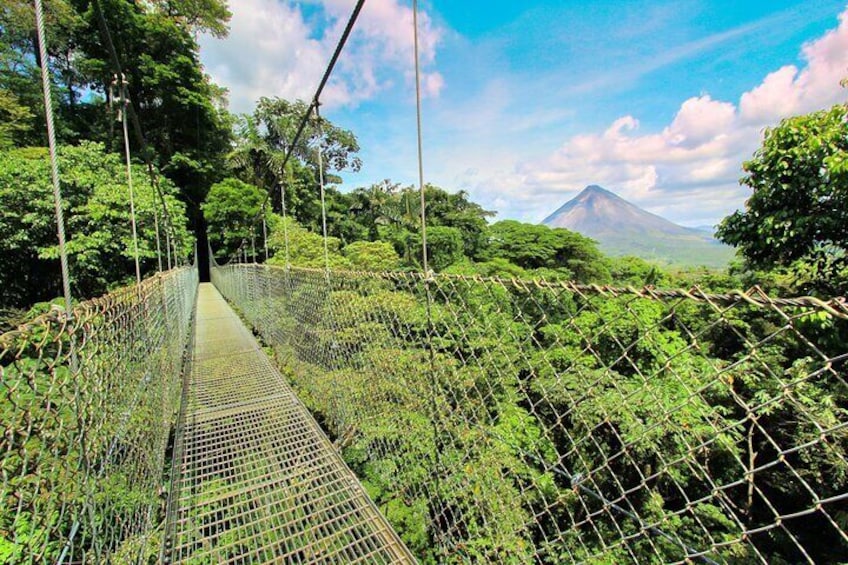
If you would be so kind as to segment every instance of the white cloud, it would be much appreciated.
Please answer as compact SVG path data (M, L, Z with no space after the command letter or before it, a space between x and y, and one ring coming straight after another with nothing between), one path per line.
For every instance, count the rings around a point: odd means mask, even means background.
M742 161L750 157L761 141L763 129L786 117L827 107L846 100L846 93L838 82L848 74L848 12L847 8L839 18L839 26L818 39L803 46L801 55L806 64L802 70L788 65L767 76L760 85L741 96L738 105L702 95L683 102L672 122L657 133L639 133L639 120L632 116L618 118L603 132L570 137L555 153L544 159L520 163L511 174L486 182L486 186L496 192L491 198L524 200L517 214L537 220L562 200L588 184L601 184L642 205L674 218L695 223L719 219L741 205L749 191L738 184Z
M232 16L229 38L221 40L206 36L201 37L201 53L208 72L216 82L229 89L231 110L242 112L249 111L261 95L308 99L312 96L353 8L352 0L325 0L314 3L318 13L305 16L304 10L293 0L240 0L231 4ZM350 40L324 93L324 102L331 107L354 106L393 86L392 77L400 73L411 81L413 64L412 11L397 0L371 0L365 4ZM443 77L432 69L442 32L423 11L419 16L421 60L424 68L422 83L425 96L437 96L445 84Z

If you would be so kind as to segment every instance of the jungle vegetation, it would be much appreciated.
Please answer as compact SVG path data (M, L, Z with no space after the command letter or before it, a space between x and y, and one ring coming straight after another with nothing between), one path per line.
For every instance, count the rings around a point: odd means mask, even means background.
M812 441L824 426L846 421L848 406L844 360L831 371L816 371L815 359L844 357L848 326L826 314L792 321L797 332L780 333L781 314L743 308L721 315L701 304L675 308L656 300L618 297L585 305L577 295L539 291L532 295L501 286L453 287L445 299L433 305L437 341L430 359L421 346L427 331L418 289L376 284L364 289L336 288L325 299L349 304L334 321L358 362L382 367L380 386L392 402L362 394L355 371L305 360L316 379L296 385L403 538L425 562L436 562L437 516L457 516L467 559L532 562L531 547L545 546L542 533L579 508L570 486L548 472L554 461L569 468L608 464L610 491L639 480L641 469L656 469L722 429L698 461L720 482L738 460L773 456L776 444L786 448ZM73 284L80 297L93 297L133 279L120 128L110 107L110 85L116 71L103 29L108 25L144 131L132 140L142 266L147 275L157 270L154 216L159 208L154 183L162 188L182 257L208 235L218 262L246 252L275 266L325 268L316 143L324 131L329 267L337 271L415 272L422 269L418 190L388 180L348 191L341 191L338 173L360 167L356 134L326 120L310 124L285 168L281 166L306 103L263 97L250 115L233 116L226 109L226 93L205 75L198 59L197 31L226 35L229 13L223 1L49 0L46 4L52 46L48 62L37 59L30 2L7 0L0 7L0 299L5 329L26 318L29 309L60 294L51 195L38 75L42 64L49 66L55 95ZM738 248L738 258L727 272L665 269L635 257L605 258L593 241L575 232L496 218L462 191L430 185L425 188L429 266L440 274L635 286L694 287L710 293L760 285L765 294L831 297L846 292L846 216L848 208L848 106L842 105L786 120L767 131L762 146L744 166L743 183L753 189L745 209L723 220L718 237ZM719 542L771 517L770 501L779 499L781 513L809 507L811 489L823 497L846 491L848 439L843 432L792 460L792 470L776 465L758 478L762 496L751 496L743 486L732 518L711 504L696 505L694 520L668 521L691 545L707 544L705 522ZM794 535L823 563L845 559L845 543L821 517L801 522L763 542L762 551L776 563L796 561ZM678 485L688 485L696 495L708 486L692 467L676 466L671 475L642 490L629 501L638 514L658 519L688 503ZM421 420L421 378L437 367L444 437L435 438ZM628 436L638 464L599 461L609 451L568 442L591 430L594 444L611 448ZM328 391L342 383L353 403L351 411L369 412L368 426L337 419ZM803 383L796 402L780 402L748 423L743 407L782 398L786 378ZM585 540L570 547L544 547L543 562L590 556L594 548ZM435 499L426 492L433 441L441 451L440 480L444 486ZM737 564L756 561L741 545L728 545L720 558ZM489 443L466 423L480 420L508 443ZM717 367L734 367L730 382L713 380ZM622 389L634 392L629 410L619 410ZM551 523L535 527L532 519L543 506ZM835 513L839 530L848 532L848 512ZM654 377L653 394L640 394L646 374ZM0 536L12 529L13 518L0 515ZM600 523L603 535L619 535L612 523ZM408 425L400 434L394 426L401 416ZM644 547L646 561L658 550ZM687 390L707 390L693 399ZM395 446L375 453L375 444ZM762 345L752 359L751 344Z

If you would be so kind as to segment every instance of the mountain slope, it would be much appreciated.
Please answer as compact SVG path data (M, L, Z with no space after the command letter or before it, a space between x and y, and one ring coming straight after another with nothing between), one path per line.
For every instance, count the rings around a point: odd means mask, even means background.
M701 230L683 227L642 209L601 187L593 185L587 187L579 194L541 222L550 227L560 227L581 233L598 241L602 250L609 255L634 255L647 259L687 266L725 267L733 255L733 249L720 243L709 234Z

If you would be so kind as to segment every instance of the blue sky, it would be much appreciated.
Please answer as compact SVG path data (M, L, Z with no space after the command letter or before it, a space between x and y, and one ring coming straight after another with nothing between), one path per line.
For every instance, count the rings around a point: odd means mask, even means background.
M427 181L451 190L463 189L502 217L537 222L588 184L601 184L649 210L686 225L709 225L743 204L748 192L738 184L741 162L757 148L763 128L784 117L846 101L848 94L837 82L848 74L848 19L845 1L597 1L465 1L431 0L422 2L425 168ZM410 4L401 0L369 0L326 96L325 116L359 136L364 167L358 174L344 174L346 189L388 178L408 185L416 179ZM202 57L213 79L229 89L233 111L248 111L258 95L309 98L354 3L350 0L292 2L281 0L241 0L233 5L232 33L227 40L202 39Z

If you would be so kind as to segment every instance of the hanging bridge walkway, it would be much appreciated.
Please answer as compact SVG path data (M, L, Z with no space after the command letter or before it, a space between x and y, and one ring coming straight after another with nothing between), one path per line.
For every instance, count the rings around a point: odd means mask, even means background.
M306 408L301 403L249 331L213 286L204 282L199 288L191 365L186 386L176 448L178 468L170 511L164 561L179 563L411 563L415 561L377 509Z

